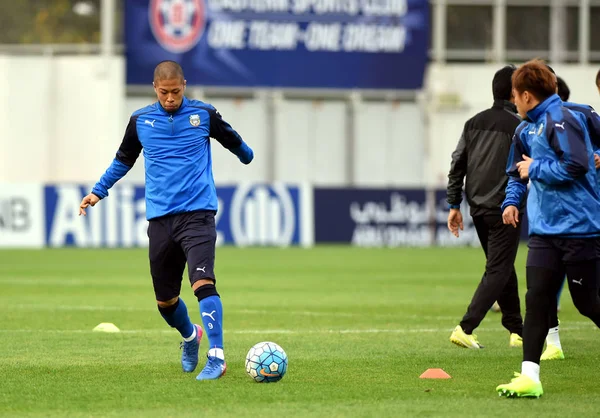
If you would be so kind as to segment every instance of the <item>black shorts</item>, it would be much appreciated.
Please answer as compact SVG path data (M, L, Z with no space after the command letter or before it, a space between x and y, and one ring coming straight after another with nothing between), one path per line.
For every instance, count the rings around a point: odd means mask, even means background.
M215 211L198 211L166 216L150 220L148 228L150 269L157 301L166 301L179 296L185 268L187 260L190 285L201 279L209 279L216 281L214 270L216 238Z
M527 267L543 267L555 270L560 270L564 265L575 264L581 262L588 261L600 258L600 239L596 238L576 239L578 238L564 238L541 236L534 236L529 237L528 246Z

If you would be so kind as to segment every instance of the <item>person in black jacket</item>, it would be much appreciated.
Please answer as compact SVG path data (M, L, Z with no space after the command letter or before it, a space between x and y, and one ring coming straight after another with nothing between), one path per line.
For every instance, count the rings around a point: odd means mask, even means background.
M518 283L514 265L520 238L520 222L517 228L503 224L501 205L504 199L508 178L505 171L514 132L521 121L512 98L512 75L516 68L511 64L496 72L492 84L494 102L492 107L479 113L467 121L457 147L453 154L447 189L447 201L449 205L448 228L456 237L463 228L463 220L460 208L462 202L463 182L466 175L465 192L475 228L486 257L486 268L465 315L450 336L450 341L458 346L475 349L483 348L474 332L494 303L498 301L502 314L502 325L510 331L509 346L521 348L523 323L518 292Z

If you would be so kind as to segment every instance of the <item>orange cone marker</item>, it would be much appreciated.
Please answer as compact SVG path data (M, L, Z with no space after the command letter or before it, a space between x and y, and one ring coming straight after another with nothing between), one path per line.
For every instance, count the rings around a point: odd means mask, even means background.
M431 369L427 369L424 373L420 375L420 378L427 379L450 379L451 377L450 375L446 373L443 369L438 368L435 368Z

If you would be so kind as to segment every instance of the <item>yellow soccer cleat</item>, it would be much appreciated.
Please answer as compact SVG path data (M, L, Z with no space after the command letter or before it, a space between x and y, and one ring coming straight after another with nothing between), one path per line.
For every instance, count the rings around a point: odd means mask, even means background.
M540 359L541 360L555 360L564 359L564 353L562 349L555 346L551 344L547 344L547 346Z
M543 395L543 390L541 382L536 382L527 376L515 372L515 376L510 383L499 385L496 390L500 396L513 397L533 397L538 398Z
M477 340L477 336L474 334L469 335L464 332L459 324L452 333L450 337L450 341L454 344L465 348L476 349L485 348Z
M513 348L520 348L523 346L523 342L522 337L515 333L511 333L510 335L509 346Z

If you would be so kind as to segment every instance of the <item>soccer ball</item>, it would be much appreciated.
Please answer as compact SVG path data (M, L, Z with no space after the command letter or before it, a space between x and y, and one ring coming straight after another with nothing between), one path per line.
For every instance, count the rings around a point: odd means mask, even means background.
M246 357L245 368L249 376L257 382L266 382L264 383L276 382L282 379L287 370L288 358L285 352L280 346L273 342L259 342L250 349Z

